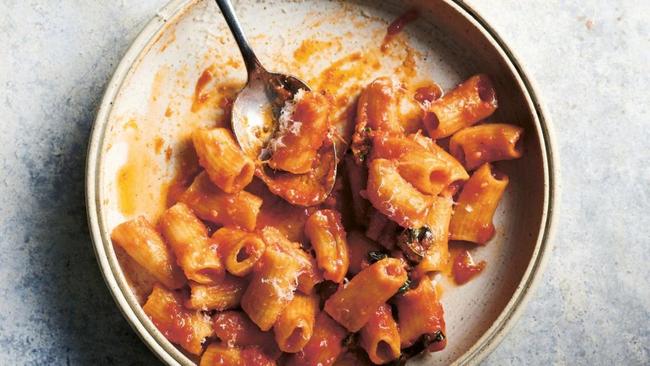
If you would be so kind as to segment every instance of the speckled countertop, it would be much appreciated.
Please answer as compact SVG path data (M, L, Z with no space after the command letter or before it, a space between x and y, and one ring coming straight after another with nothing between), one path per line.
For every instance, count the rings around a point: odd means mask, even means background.
M650 1L562 0L532 1L506 0L470 0L470 4L480 11L514 50L535 80L550 112L561 159L560 211L556 238L546 271L524 314L499 347L485 360L485 365L575 365L650 364L650 68ZM85 151L94 114L111 73L133 39L165 0L117 1L57 1L1 0L0 9L0 255L0 365L145 365L158 363L129 327L113 302L97 268L86 223L83 184Z

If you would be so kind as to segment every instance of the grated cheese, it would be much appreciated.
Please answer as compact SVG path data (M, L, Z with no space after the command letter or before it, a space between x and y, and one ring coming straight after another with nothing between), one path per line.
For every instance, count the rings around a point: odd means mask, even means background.
M269 147L272 152L282 147L286 146L282 141L284 136L288 134L298 135L301 132L302 122L293 120L293 116L296 108L296 103L303 99L306 90L300 89L294 95L293 99L287 101L281 110L278 120L278 131L276 135L277 137L273 139L269 142Z

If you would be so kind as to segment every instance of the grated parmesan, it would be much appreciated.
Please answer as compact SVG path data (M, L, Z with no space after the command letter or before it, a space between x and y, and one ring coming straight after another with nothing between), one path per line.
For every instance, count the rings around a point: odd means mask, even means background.
M293 120L293 116L296 108L296 104L305 96L305 89L299 89L294 95L293 99L286 101L280 112L280 115L278 119L278 130L275 138L269 142L269 147L272 152L282 147L286 146L282 140L285 135L290 134L297 135L301 132L302 122Z

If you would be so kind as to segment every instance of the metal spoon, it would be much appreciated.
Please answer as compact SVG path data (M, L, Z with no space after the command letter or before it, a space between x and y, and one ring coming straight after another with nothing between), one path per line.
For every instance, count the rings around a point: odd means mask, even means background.
M219 7L233 35L242 55L248 76L247 84L239 93L232 106L232 129L243 152L259 162L256 173L267 185L271 191L293 204L308 206L318 204L326 199L334 186L337 162L335 148L332 138L328 136L319 153L319 159L316 159L313 171L303 175L295 175L271 170L262 161L265 157L261 156L278 128L278 117L281 109L286 101L291 99L301 89L307 91L311 90L304 82L290 75L268 72L256 57L245 36L230 0L215 0ZM320 164L319 161L330 162L326 164Z

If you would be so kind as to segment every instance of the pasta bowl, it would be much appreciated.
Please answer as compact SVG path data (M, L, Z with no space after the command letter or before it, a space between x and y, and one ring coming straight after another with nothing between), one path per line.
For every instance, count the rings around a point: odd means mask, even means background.
M448 343L445 350L412 360L412 365L478 363L499 343L520 313L541 271L550 246L557 184L556 158L547 117L529 76L497 33L468 4L455 0L425 1L321 1L299 2L287 0L242 1L235 4L252 43L262 60L270 69L294 74L317 88L338 85L353 97L358 91L344 82L350 80L363 84L383 75L396 75L414 84L433 79L447 90L474 73L491 75L499 100L499 109L490 119L517 124L525 129L524 157L503 166L511 183L495 215L496 236L489 244L476 249L475 256L488 262L482 275L466 285L445 287L443 301L446 313ZM169 342L141 309L145 297L152 287L152 280L110 240L111 230L123 220L143 214L154 222L166 206L168 197L178 195L178 187L173 183L188 163L188 143L192 129L213 124L222 117L228 101L223 95L241 87L246 79L238 51L214 2L205 0L171 0L145 28L125 55L108 86L94 125L88 152L86 181L88 218L99 266L118 307L145 344L164 362L171 365L193 365L198 361ZM387 24L412 8L418 9L419 17L405 28L394 46L386 52L375 51L385 38Z

